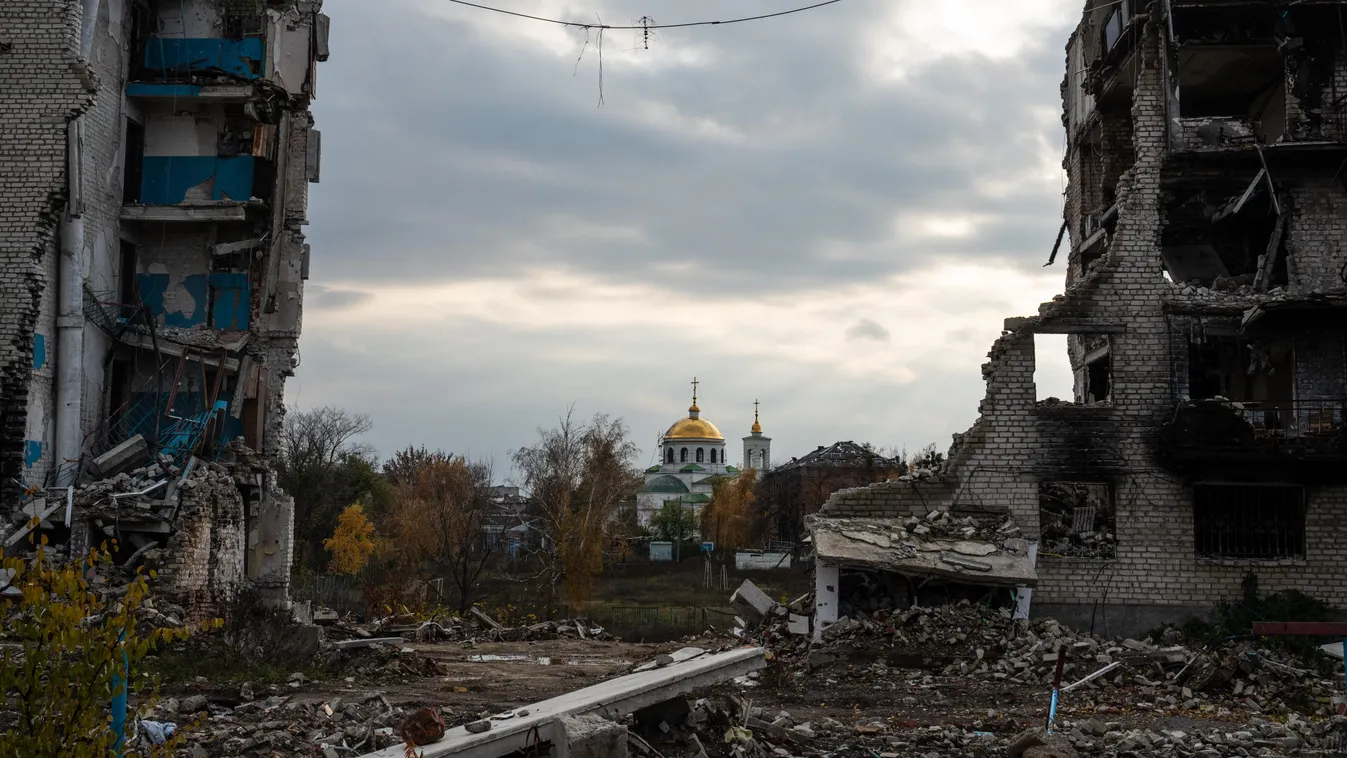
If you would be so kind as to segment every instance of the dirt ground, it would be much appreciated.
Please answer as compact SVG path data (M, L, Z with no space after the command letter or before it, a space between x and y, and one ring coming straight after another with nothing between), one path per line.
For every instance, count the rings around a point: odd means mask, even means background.
M709 640L690 643L642 644L565 639L529 642L457 643L407 643L417 654L442 664L440 676L366 679L355 677L271 688L273 692L292 696L295 701L321 703L339 698L350 700L378 690L391 704L411 709L426 706L440 709L453 724L565 694L625 673L637 664L688 645L726 648L726 641ZM861 718L882 718L894 729L912 729L928 725L959 726L1006 734L1043 721L1049 702L1049 688L999 682L964 676L942 676L919 670L891 668L881 663L841 661L816 671L773 663L746 684L722 684L713 693L744 698L771 713L787 711L796 723L834 719L848 725ZM1188 728L1224 725L1233 728L1242 721L1238 716L1219 722L1208 718L1160 717L1148 713L1145 697L1139 695L1127 709L1106 710L1087 707L1064 696L1058 716L1068 718L1096 716L1135 728ZM227 703L230 699L227 689L197 684L177 691L209 692L213 701Z

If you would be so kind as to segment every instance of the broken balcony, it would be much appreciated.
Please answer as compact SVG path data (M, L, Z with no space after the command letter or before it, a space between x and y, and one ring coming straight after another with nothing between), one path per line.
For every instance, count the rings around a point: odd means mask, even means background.
M191 87L267 82L293 95L313 95L315 63L328 58L328 17L313 10L310 3L290 3L287 8L273 1L267 9L259 2L247 7L204 7L218 4L204 0L154 0L134 5L130 78L135 83L137 96L156 96L156 89L139 86L146 84L174 84ZM201 94L196 88L185 91Z
M1306 468L1327 475L1340 477L1347 473L1347 405L1344 400L1253 401L1239 402L1222 398L1180 402L1164 429L1165 451L1172 462L1189 465L1198 463L1229 464L1244 467L1246 473L1254 470L1247 467L1279 463ZM1284 475L1286 468L1267 469L1270 475Z

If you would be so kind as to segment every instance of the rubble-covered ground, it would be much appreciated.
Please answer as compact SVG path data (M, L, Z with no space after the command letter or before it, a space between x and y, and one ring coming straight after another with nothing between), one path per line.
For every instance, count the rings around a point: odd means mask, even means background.
M1343 687L1340 660L1301 661L1270 651L1257 640L1234 640L1212 651L1189 647L1171 630L1161 641L1109 640L1074 633L1049 620L1015 623L1002 611L965 605L880 612L833 626L820 646L790 633L779 618L740 633L712 633L665 646L618 643L584 621L496 630L471 622L348 624L332 624L319 659L319 681L302 674L265 685L208 680L170 683L156 719L194 725L188 732L189 756L350 756L399 743L399 728L415 709L430 706L452 727L593 684L686 645L715 650L747 643L764 645L770 652L768 669L695 696L686 724L633 725L632 754L655 758L682 756L862 756L876 758L1008 755L1016 736L1045 722L1058 650L1067 650L1062 683L1067 686L1111 665L1106 673L1061 695L1051 755L1156 756L1330 756L1346 742L1347 718L1333 715ZM400 636L404 640L341 650L342 640L374 640Z

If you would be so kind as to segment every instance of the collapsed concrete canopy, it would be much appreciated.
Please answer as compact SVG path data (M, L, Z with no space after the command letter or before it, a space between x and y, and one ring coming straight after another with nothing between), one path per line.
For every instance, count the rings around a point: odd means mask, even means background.
M1037 575L1025 540L1016 538L1002 540L980 539L926 538L906 529L903 522L883 519L845 518L811 518L809 524L817 557L824 562L842 568L880 570L911 576L937 577L977 585L1013 587L1031 587L1037 584Z

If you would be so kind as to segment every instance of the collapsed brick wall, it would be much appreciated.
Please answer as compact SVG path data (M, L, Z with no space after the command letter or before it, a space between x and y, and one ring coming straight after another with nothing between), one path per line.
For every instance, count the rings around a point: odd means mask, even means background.
M819 515L830 517L844 517L902 519L913 517L925 517L930 511L940 508L948 508L954 497L954 492L947 483L939 482L893 480L865 487L843 489L833 493L820 510Z
M24 481L25 439L33 369L34 334L44 294L55 285L49 279L57 253L56 232L65 198L66 124L93 103L93 87L84 64L77 60L77 35L82 9L79 0L6 0L0 4L0 145L4 146L5 159L0 168L0 276L0 482L0 504L18 496L13 481Z
M206 468L202 475L184 482L179 513L166 549L166 561L159 570L159 589L167 598L187 609L189 620L197 621L218 617L243 585L245 573L245 520L243 499L231 473L216 464L203 464Z

